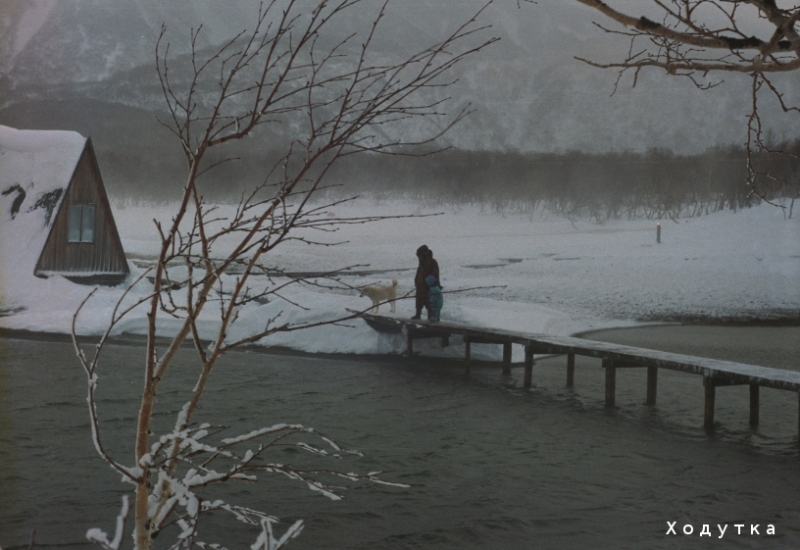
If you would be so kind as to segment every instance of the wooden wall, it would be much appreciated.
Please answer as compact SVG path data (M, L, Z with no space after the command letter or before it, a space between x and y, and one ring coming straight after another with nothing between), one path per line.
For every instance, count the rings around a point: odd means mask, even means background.
M73 273L82 275L99 274L127 274L129 270L104 188L91 141L87 140L86 146L78 162L66 194L52 223L51 230L36 267L35 274L61 273L66 275ZM68 242L69 208L71 204L95 204L94 243L77 242Z

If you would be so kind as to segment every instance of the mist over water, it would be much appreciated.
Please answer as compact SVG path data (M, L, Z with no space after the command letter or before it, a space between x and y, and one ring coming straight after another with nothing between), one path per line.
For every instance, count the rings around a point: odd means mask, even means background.
M786 392L762 393L762 426L755 432L746 427L748 408L725 388L718 391L717 433L709 437L702 429L702 379L661 371L657 408L644 407L644 373L619 373L616 411L603 408L602 371L596 361L578 361L575 389L564 387L565 357L536 361L533 389L523 391L521 368L503 378L498 365L475 366L466 378L460 364L429 359L300 357L265 353L230 353L212 379L198 420L235 426L225 437L277 422L302 423L365 455L331 463L286 449L269 458L279 462L362 472L385 470L384 478L412 485L408 490L363 484L345 490L345 501L332 502L288 480L272 477L255 484L228 485L227 500L262 509L287 520L304 517L307 527L291 547L328 549L469 548L673 548L687 544L688 537L665 536L668 521L695 525L695 540L702 524L731 524L725 544L787 549L800 543L800 515L797 511L797 397ZM97 458L90 439L83 375L67 343L3 340L4 360L0 369L0 526L3 548L26 549L31 529L36 528L39 546L57 548L90 548L83 540L87 528L97 526L112 531L121 496L131 488ZM109 346L100 381L100 411L107 445L113 454L127 463L136 410L140 360L138 346ZM159 396L160 410L176 412L186 397L178 388L190 384L197 369L187 349ZM222 521L207 534L230 548L253 543L244 525ZM734 523L762 524L760 537L732 536ZM777 536L763 535L766 524L775 524ZM161 414L156 421L166 427L173 416Z

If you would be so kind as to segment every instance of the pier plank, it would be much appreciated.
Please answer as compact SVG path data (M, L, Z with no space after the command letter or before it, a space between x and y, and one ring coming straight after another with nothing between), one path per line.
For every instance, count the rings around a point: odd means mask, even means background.
M365 313L360 316L372 327L381 332L400 332L406 335L408 356L413 355L413 338L441 337L444 346L450 336L461 335L465 343L465 369L468 374L471 355L471 344L498 344L503 346L503 374L511 374L511 344L523 345L525 349L524 374L524 388L530 388L534 355L567 355L567 387L574 384L574 359L576 355L601 359L605 371L605 403L608 408L615 407L616 368L647 367L647 405L655 405L656 399L658 369L668 369L702 376L705 396L704 427L713 431L716 386L750 385L750 422L753 427L759 423L760 386L798 392L798 434L800 434L800 372L693 356L597 341L582 338L481 327L448 321L434 322Z
M689 373L736 384L751 384L778 389L800 392L800 372L700 357L609 343L574 337L480 327L449 321L433 323L423 320L415 320L365 313L363 319L377 323L385 323L389 326L402 326L404 331L426 330L439 335L444 333L466 337L473 343L488 342L503 344L509 343L527 346L537 354L576 355L610 360L619 365L634 365L661 368Z

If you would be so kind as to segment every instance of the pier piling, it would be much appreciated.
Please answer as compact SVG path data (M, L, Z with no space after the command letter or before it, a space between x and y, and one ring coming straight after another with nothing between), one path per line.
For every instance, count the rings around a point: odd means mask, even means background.
M658 367L652 366L647 368L647 388L646 405L651 406L655 406L656 402L657 389Z
M469 375L470 371L471 351L471 342L469 336L464 335L464 339L465 349L465 375Z
M511 373L512 344L511 342L503 342L503 375L510 375Z
M715 398L715 390L716 386L713 378L704 376L703 381L705 390L704 427L707 430L713 430L714 420Z
M612 359L603 359L602 365L605 370L605 404L606 408L614 408L615 404L615 391L616 371Z
M532 346L528 345L525 348L524 380L523 384L526 389L531 387L532 383L532 373L534 361L534 350Z
M573 387L574 385L575 358L575 354L570 352L567 356L567 374L566 383L567 387Z
M751 427L756 427L759 423L759 402L760 398L759 393L760 387L756 384L750 384L750 423Z
M765 367L595 341L579 338L482 327L446 321L438 323L361 313L361 317L378 332L398 334L405 333L408 356L414 356L413 339L440 338L442 347L448 346L451 335L462 336L465 346L465 373L469 375L472 344L490 344L503 346L502 373L507 376L511 375L512 345L519 344L525 347L523 387L531 388L535 354L544 355L563 354L567 356L566 385L571 388L574 384L576 355L601 359L605 374L605 406L615 408L616 370L620 368L647 368L647 388L646 405L656 405L659 368L703 376L704 392L704 428L713 431L716 386L750 385L750 425L757 426L760 419L760 387L766 387L794 392L798 394L797 433L800 441L800 373L790 370Z

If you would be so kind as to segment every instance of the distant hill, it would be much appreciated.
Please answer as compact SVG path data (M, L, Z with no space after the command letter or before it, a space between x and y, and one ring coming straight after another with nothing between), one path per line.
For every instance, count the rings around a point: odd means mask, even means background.
M573 59L574 54L606 60L627 47L592 26L591 12L569 0L543 1L518 8L516 0L499 0L486 11L483 21L492 26L485 36L500 36L502 41L457 67L458 84L443 94L453 95L453 109L471 102L476 112L442 142L460 149L544 153L578 150L590 153L668 149L683 154L745 143L744 117L748 110L747 77L733 78L712 92L700 92L687 82L650 71L641 74L635 90L626 79L612 98L615 73L592 68ZM154 47L162 22L166 22L175 66L186 62L189 28L204 24L200 47L211 48L251 24L259 2L251 0L231 4L210 0L172 0L163 3L144 0L2 0L0 16L0 123L26 128L67 128L92 136L112 193L118 179L156 187L161 177L169 179L181 169L182 160L176 144L155 120L164 105L154 68ZM460 0L456 2L393 3L375 46L377 56L396 56L439 38L482 6L482 0ZM341 35L364 30L380 2L369 0L332 28ZM777 138L797 139L797 126L789 117L775 116L770 127ZM291 138L291 130L275 128L270 139ZM800 88L787 78L789 96Z

